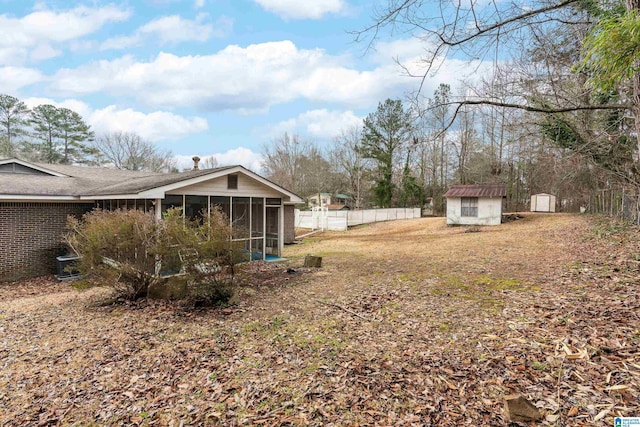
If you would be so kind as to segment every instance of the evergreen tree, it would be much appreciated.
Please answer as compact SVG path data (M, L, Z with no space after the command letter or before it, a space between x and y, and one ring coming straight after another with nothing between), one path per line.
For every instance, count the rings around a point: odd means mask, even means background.
M23 102L12 96L0 93L0 157L11 157L16 155L17 149L17 137L26 134L25 127L27 122L26 117L29 111L27 107Z
M29 144L29 147L37 159L49 163L59 163L63 158L64 152L59 145L58 140L61 135L61 113L59 108L49 104L36 106L31 112L31 116L29 122L33 130L33 135L37 141Z
M62 156L61 163L67 164L74 163L88 163L88 156L94 156L99 152L96 149L86 145L85 142L89 142L94 140L94 133L78 113L66 108L60 108L58 111L58 119L59 135L62 141Z
M404 109L401 101L388 99L383 103L379 103L377 110L366 117L364 121L361 149L364 157L371 159L376 163L377 171L376 184L374 188L376 203L381 207L391 207L395 187L393 176L394 167L401 153L402 148L409 139L412 128L410 116Z

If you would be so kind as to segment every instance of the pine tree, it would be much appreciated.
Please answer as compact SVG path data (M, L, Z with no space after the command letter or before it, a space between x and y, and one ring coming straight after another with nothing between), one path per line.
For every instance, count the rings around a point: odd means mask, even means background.
M364 121L361 149L364 157L372 159L377 163L377 176L374 191L376 202L381 207L390 207L395 189L393 174L394 167L403 147L409 139L412 128L411 119L409 113L405 112L401 101L388 99L383 103L379 103L377 110L366 117Z
M27 122L26 117L29 112L29 110L23 102L12 96L4 94L0 94L0 157L11 157L16 155L17 149L17 137L27 134L25 129Z
M66 108L60 108L58 111L58 134L62 142L62 156L61 163L67 164L74 163L85 163L89 162L89 156L94 156L98 153L96 149L85 144L85 142L89 142L93 141L95 136L89 125L87 125L79 114Z
M31 142L29 148L34 152L34 156L39 160L49 163L59 163L63 156L61 148L59 145L61 116L60 109L50 104L36 106L31 112L31 116L29 122L33 130L33 135L38 142Z

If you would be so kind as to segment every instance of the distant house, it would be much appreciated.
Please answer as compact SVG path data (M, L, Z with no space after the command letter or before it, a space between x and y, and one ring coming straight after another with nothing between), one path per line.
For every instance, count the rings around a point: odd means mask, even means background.
M499 225L501 221L503 200L506 196L506 185L496 184L494 185L453 185L445 194L447 201L447 224L454 225Z
M349 209L350 196L343 194L334 194L323 192L321 193L315 194L308 197L309 203L311 207L326 207L330 210L338 210Z
M53 273L55 267L56 257L66 251L61 241L68 215L79 216L95 208L106 209L139 209L152 212L160 219L162 212L171 207L182 207L186 216L193 217L211 205L217 205L227 214L232 227L238 227L246 233L234 240L242 241L254 260L280 256L283 245L294 240L294 204L304 202L298 196L241 166L230 166L211 169L174 173L139 172L110 169L33 163L15 159L0 160L0 268L0 282Z
M531 206L530 208L531 212L556 212L556 196L551 194L543 193L531 195Z

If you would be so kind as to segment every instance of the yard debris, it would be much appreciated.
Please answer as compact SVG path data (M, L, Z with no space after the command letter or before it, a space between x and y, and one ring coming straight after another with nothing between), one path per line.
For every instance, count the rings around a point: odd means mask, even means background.
M501 222L504 223L506 223L516 221L524 218L524 216L516 213L512 213L514 214L504 214L503 213Z
M371 320L362 315L341 305L329 302L323 301L319 299L313 299L313 300L321 304L333 307L338 308L348 313L360 318L364 320L370 321Z
M517 425L612 427L615 418L640 414L640 294L638 290L639 264L630 262L640 253L638 234L633 228L613 230L608 222L598 223L592 217L557 214L527 216L527 220L506 224L470 238L436 218L380 223L340 233L324 232L322 236L285 249L286 263L255 262L242 265L236 302L230 308L190 308L168 301L102 302L110 296L106 287L82 290L48 279L0 286L0 426L48 424L73 425L439 425L507 426L511 421L504 397L517 392L543 416ZM307 253L322 253L326 260L324 269L299 267ZM285 273L293 265L297 274Z
M505 396L505 413L508 419L514 422L527 422L540 420L543 416L534 404L519 394L514 394Z

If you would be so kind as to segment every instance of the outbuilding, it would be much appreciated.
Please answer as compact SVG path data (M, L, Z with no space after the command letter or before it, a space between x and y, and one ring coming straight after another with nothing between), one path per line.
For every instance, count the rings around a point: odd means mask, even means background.
M503 201L506 197L506 186L501 184L493 184L489 185L453 185L445 194L447 201L447 225L499 225L501 222Z
M551 194L545 193L540 193L531 196L531 206L530 208L531 212L556 212L556 196Z
M199 170L196 163L193 170L180 173L162 173L118 170L114 169L33 163L13 158L0 161L0 269L0 282L48 274L55 271L56 257L64 254L65 249L61 238L65 231L67 215L79 216L93 209L137 209L153 212L158 219L169 207L182 207L185 216L193 217L213 204L219 206L228 217L232 227L237 227L242 232L233 239L243 242L252 259L280 258L284 243L292 243L294 236L294 204L305 202L300 197L239 165Z

